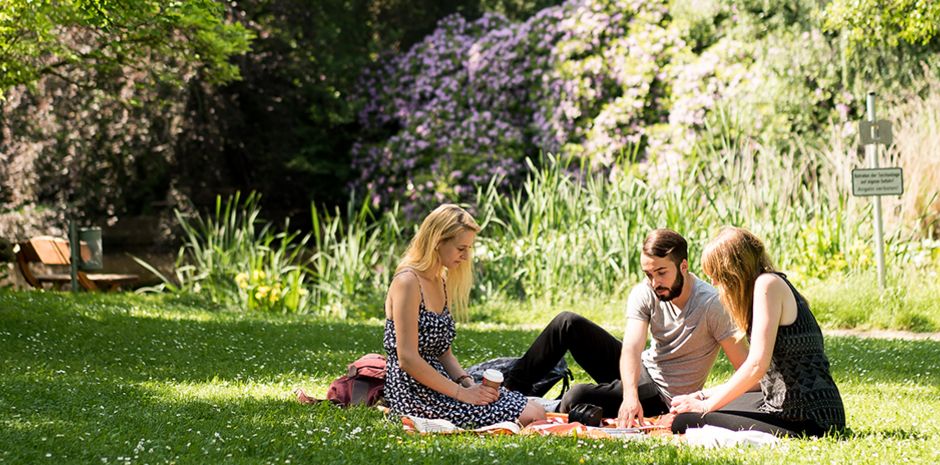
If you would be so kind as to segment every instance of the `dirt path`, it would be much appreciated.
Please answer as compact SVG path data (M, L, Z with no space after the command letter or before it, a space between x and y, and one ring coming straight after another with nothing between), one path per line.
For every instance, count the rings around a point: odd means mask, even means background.
M864 338L893 339L914 340L923 340L940 341L940 333L918 333L906 331L888 330L867 330L845 329L824 329L823 332L826 336L850 336Z

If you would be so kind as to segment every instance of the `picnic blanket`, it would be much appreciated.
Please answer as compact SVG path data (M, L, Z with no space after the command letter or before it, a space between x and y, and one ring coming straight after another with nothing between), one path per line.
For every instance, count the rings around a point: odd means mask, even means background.
M627 428L617 428L615 419L605 419L603 425L598 427L588 426L578 422L569 422L566 414L548 412L546 420L531 423L524 428L514 422L503 422L475 429L463 429L446 420L404 416L400 417L405 431L417 434L431 434L536 435L571 436L600 439L641 440L655 436L672 437L691 446L699 446L707 448L753 446L778 446L782 440L770 434L758 431L735 431L709 425L699 428L689 428L684 435L673 435L667 425L672 420L666 416L646 418L647 426Z
M507 434L573 436L606 439L614 438L629 439L641 439L649 435L662 434L670 434L668 427L658 424L659 417L649 419L650 425L630 428L616 428L614 419L606 419L603 426L596 427L588 426L578 422L569 422L567 414L555 413L546 413L547 419L531 423L524 428L514 422L503 422L479 428L469 430L460 428L448 421L440 419L428 419L411 416L400 416L404 431L420 434L477 434L492 435Z

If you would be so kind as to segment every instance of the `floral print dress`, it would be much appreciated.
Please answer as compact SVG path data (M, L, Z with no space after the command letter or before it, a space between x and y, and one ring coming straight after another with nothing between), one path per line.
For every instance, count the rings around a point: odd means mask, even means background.
M476 405L465 403L431 389L417 381L401 368L397 356L395 325L394 321L386 319L383 344L387 354L387 368L385 396L391 410L400 415L408 415L433 419L445 419L462 428L482 427L500 422L517 420L527 403L526 398L520 393L500 388L500 397L489 405ZM446 284L444 290L446 302L440 314L427 309L419 283L421 295L418 320L418 352L428 364L445 377L450 378L439 359L450 347L456 335L454 320L447 307Z

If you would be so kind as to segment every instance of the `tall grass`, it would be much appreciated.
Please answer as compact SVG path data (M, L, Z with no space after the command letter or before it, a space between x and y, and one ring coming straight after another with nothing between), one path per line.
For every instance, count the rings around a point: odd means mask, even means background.
M313 278L312 311L319 313L344 318L349 315L361 316L381 314L382 297L396 265L398 256L403 244L403 231L399 224L399 212L397 206L378 217L374 216L366 201L358 205L352 200L348 203L345 215L341 215L338 209L331 215L311 206L315 253L307 266Z
M900 104L889 110L889 115L894 124L894 144L886 153L887 166L899 166L903 168L906 195L888 201L889 222L902 223L914 228L920 237L940 238L940 79L931 73L926 73L927 81L911 95L900 96Z
M749 227L766 238L772 250L780 252L782 264L802 274L817 275L847 267L844 258L851 219L844 192L828 192L802 184L805 171L822 171L816 162L786 162L791 158L765 152L733 151L694 158L677 172L680 182L652 187L645 178L626 170L612 179L605 173L586 171L571 175L567 165L551 158L541 170L533 170L519 191L510 196L501 196L491 188L481 192L478 210L484 213L485 234L480 238L481 291L490 298L496 290L521 298L569 299L584 294L619 295L640 277L640 245L650 229L669 226L688 237L694 258L706 240L724 223Z
M628 161L608 169L597 170L550 156L530 165L525 182L508 192L499 192L497 178L480 188L470 206L484 229L477 242L477 280L472 296L476 300L503 299L570 304L583 297L621 299L640 276L640 247L649 229L668 226L686 236L690 245L690 264L695 272L701 248L723 224L747 227L764 239L777 266L801 284L868 276L873 263L871 200L851 196L851 170L862 165L853 141L833 126L828 147L820 149L796 143L781 152L741 136L734 115L717 111L690 157L659 170L654 159L643 168ZM396 207L379 215L364 202L349 201L344 211L325 212L311 207L313 229L309 236L279 232L261 219L257 195L218 201L213 217L179 217L186 239L173 280L166 280L170 289L208 294L213 300L232 303L248 308L349 317L380 316L383 297L400 254L414 229ZM940 267L940 242L936 241L938 182L934 146L906 145L908 139L936 140L936 125L940 118L940 92L911 106L905 119L900 117L898 145L887 156L887 163L902 157L909 188L901 198L886 199L888 268L928 274ZM933 112L918 120L917 112ZM283 304L271 295L284 295Z
M163 284L143 291L167 291L203 295L215 303L247 309L281 313L311 313L340 318L378 316L382 314L382 300L404 242L404 229L399 226L398 207L376 216L366 203L351 199L343 213L338 209L331 213L311 207L312 231L304 236L290 230L288 222L279 233L271 223L261 219L260 196L253 193L243 199L239 193L224 201L218 197L214 212L208 215L196 214L188 217L176 212L183 234L183 244L179 250L174 277L168 278L143 260L136 261L162 279Z
M850 171L860 163L835 132L830 146L821 151L796 144L787 152L778 152L753 141L736 137L733 121L719 121L711 126L713 133L682 166L670 166L668 178L628 168L598 173L549 157L540 169L533 168L521 188L507 196L500 195L491 185L479 192L477 208L487 229L480 240L479 260L482 270L478 294L489 299L500 293L514 297L568 301L582 295L619 295L639 278L640 245L650 229L669 226L689 238L693 270L702 245L723 225L745 226L764 238L779 267L801 281L862 272L873 264L870 199L850 196ZM925 256L920 269L938 265L935 242L915 240L925 233L897 220L886 225L889 264L907 269L916 256Z
M481 213L484 229L477 254L481 270L478 288L487 298L501 293L520 298L573 298L584 292L615 294L622 292L630 277L638 272L638 257L629 252L636 247L636 238L643 234L649 223L649 189L642 183L607 182L602 175L587 169L572 174L569 164L548 156L541 169L537 169L530 163L530 173L520 189L508 195L500 195L492 183L478 195L477 210Z
M183 244L178 253L174 277L170 279L145 262L135 259L163 280L160 287L171 291L205 295L213 302L221 304L234 304L246 309L287 313L300 311L308 306L309 292L304 285L308 275L303 265L303 255L310 238L290 231L289 223L285 223L283 231L277 232L271 223L261 219L260 195L253 193L244 198L238 192L225 201L218 197L212 215L195 214L188 216L175 212L183 233Z

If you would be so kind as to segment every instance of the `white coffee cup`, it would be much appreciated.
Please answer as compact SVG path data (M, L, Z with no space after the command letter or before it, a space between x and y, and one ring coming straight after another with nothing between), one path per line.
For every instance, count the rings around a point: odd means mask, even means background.
M483 379L482 384L498 389L502 383L504 379L503 375L501 372L494 369L488 369L483 372Z

